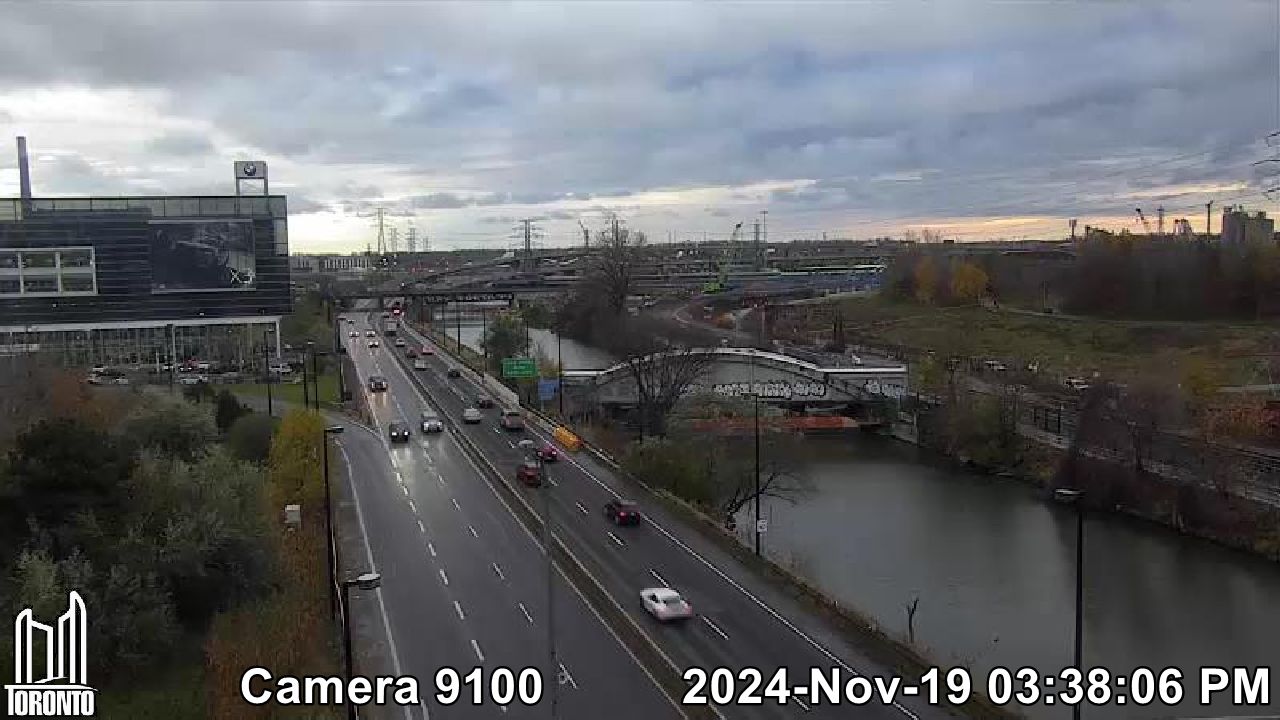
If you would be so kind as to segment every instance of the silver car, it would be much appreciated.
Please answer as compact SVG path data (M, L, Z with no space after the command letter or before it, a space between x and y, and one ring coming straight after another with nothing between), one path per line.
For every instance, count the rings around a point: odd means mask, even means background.
M463 421L470 424L479 423L482 421L483 416L479 409L472 407L467 407L463 413Z

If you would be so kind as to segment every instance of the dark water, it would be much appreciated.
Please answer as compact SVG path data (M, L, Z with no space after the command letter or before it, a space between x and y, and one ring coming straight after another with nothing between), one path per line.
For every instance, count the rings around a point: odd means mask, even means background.
M846 604L872 617L884 630L906 637L906 603L919 596L915 641L942 664L961 664L984 673L994 666L1033 666L1048 674L1071 664L1074 613L1075 517L1071 509L1042 501L1024 485L972 475L935 465L911 447L882 437L807 439L807 458L797 470L813 487L795 504L773 501L761 512L769 521L764 543L769 555L811 579ZM1101 515L1085 517L1085 664L1127 673L1136 666L1181 668L1189 678L1206 665L1271 667L1272 697L1268 707L1232 710L1229 700L1204 709L1189 697L1178 709L1164 706L1086 708L1085 717L1136 718L1268 715L1280 713L1280 566L1141 522ZM1030 717L1067 718L1067 708L1027 708ZM751 527L750 509L740 517L740 529ZM1188 681L1188 694L1199 685Z

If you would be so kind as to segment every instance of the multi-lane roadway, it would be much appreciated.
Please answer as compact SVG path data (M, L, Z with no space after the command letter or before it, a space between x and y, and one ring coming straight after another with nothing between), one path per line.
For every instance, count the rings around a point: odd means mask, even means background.
M495 469L512 481L525 452L517 443L526 436L540 446L552 442L546 429L531 421L523 432L508 432L497 425L500 407L486 410L481 424L462 424L461 414L486 392L475 375L446 376L453 363L426 338L407 328L401 334L414 348L432 348L425 370L415 370L403 351L382 337L378 348L367 348L368 317L358 312L341 330L373 415L378 439L344 447L365 518L372 556L382 575L387 619L404 671L417 675L429 691L438 667L547 668L547 565L537 538L484 476ZM603 464L588 456L561 452L561 460L547 465L548 483L541 488L517 488L535 508L549 500L555 535L677 668L758 668L767 682L777 668L788 668L792 685L806 685L811 667L839 671L845 679L857 674L892 676L843 640L822 621L744 569L735 559L658 507L643 507L644 521L639 527L614 527L601 510L610 499L625 495L628 487ZM557 574L553 592L556 665L560 666L559 718L623 717L670 718L683 714L578 591ZM810 703L807 698L792 698L784 704L766 698L760 705L719 707L723 718L937 718L951 715L910 698L855 708ZM696 617L680 625L659 625L640 607L639 590L653 586L673 587L692 603ZM429 717L494 717L495 706L440 705L426 692ZM424 435L417 421L423 410L432 410L451 419L444 433ZM388 423L406 420L414 431L409 444L391 444L386 440ZM500 711L513 717L548 717L546 701L535 709L512 704ZM386 392L369 392L367 379L374 374L387 378ZM463 435L480 457L465 452L456 433Z

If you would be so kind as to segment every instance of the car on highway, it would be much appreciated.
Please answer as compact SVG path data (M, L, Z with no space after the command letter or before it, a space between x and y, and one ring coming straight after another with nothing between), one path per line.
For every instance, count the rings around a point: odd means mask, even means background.
M396 338L393 344L395 347L400 348L406 347L407 343L403 338Z
M663 622L687 620L693 616L693 607L673 589L662 587L660 588L647 588L641 591L641 599L645 610L656 619Z
M357 338L359 333L355 330L351 330L349 333L349 337L353 338Z
M486 409L493 408L495 404L492 398L484 395L478 395L475 400L474 406L481 409Z
M524 428L524 421L522 413L518 410L511 409L507 409L502 411L500 419L500 424L503 429L513 431L522 431Z
M554 445L548 444L536 450L536 456L545 462L556 462L559 458L559 451Z
M436 433L443 432L444 428L442 420L439 415L432 411L423 411L421 415L421 428L423 433Z
M205 375L185 375L178 379L178 384L191 386L209 383L209 378Z
M388 383L384 376L373 375L369 377L368 384L371 392L385 392L388 388Z
M604 514L610 521L617 525L639 525L641 517L637 505L632 501L615 499L608 502L604 508Z
M483 416L479 409L472 407L468 407L463 412L462 420L466 423L472 424L481 422Z
M380 344L377 339L373 339L368 341L368 348L373 349L379 348Z
M412 347L408 347L405 353L405 356L410 359L416 358L418 354L416 350Z
M450 367L447 371L447 377L452 378L461 378L461 370L456 367Z
M411 434L410 429L407 423L397 421L389 424L388 428L389 438L391 442L408 442Z
M541 473L539 464L535 461L526 459L517 467L516 476L517 481L527 486L534 487L541 485Z
M421 349L421 354L425 356L431 356L435 354L433 348L424 345Z
M367 329L365 335L367 337L371 338L376 337L376 332L372 329Z
M422 358L418 358L414 360L413 366L414 370L419 371L424 371L428 369L427 362Z

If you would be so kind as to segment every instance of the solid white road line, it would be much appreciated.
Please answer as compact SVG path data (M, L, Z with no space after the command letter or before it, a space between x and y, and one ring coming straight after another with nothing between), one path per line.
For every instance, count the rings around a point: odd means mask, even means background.
M454 599L453 603L456 613L460 620L465 620L465 615L459 601L455 600Z
M533 619L526 608L521 601L517 604L519 608L526 618L530 624L534 623Z
M483 654L476 640L472 638L471 644L479 662L483 663L485 659Z
M670 587L663 577L655 570L650 569L650 574L659 582L661 586L666 587Z
M708 618L705 616L699 616L705 623L708 626L725 640L729 640L729 636Z
M587 508L580 502L575 502L578 509L584 514L588 514Z
M575 690L578 689L578 685L563 663L559 664L562 675L565 679Z
M624 546L623 541L616 536L612 531L607 531L608 536L619 546Z
M346 476L352 492L353 502L356 509L362 537L366 552L368 566L371 570L376 567L368 537L367 529L354 478L348 453L340 441L335 441L342 456L346 470ZM393 668L396 675L400 676L404 675L394 636L390 628L387 611L380 588L376 594L384 632L391 652ZM429 720L429 712L424 701L421 706L424 720ZM408 720L412 720L412 715L408 707L404 707L404 717Z

